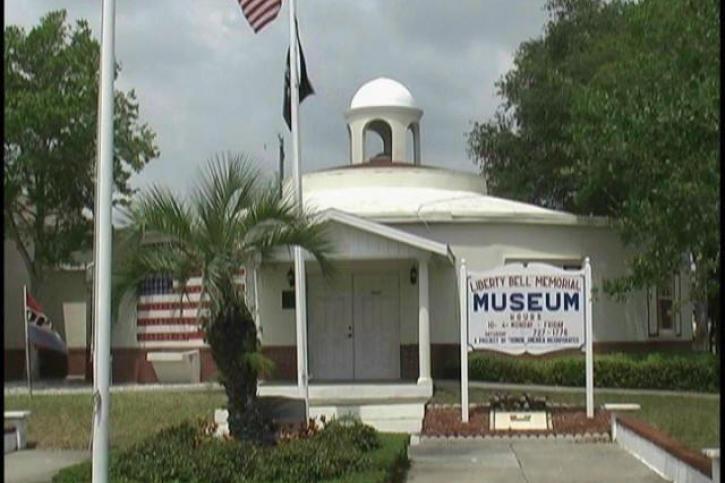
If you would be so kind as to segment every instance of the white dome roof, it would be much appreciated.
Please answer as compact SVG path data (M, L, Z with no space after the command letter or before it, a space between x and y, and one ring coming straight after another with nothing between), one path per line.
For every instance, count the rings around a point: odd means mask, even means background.
M379 77L363 85L356 93L353 97L350 106L351 109L367 107L395 106L413 108L417 108L415 101L409 90L403 85L395 80L383 77Z
M378 221L403 222L454 222L467 219L483 221L506 221L516 223L550 223L568 225L600 223L599 219L582 217L529 204L486 195L480 175L444 169L407 166L398 165L389 167L338 168L305 174L302 179L304 204L307 209L319 213L331 208ZM285 188L291 193L292 181L288 179Z

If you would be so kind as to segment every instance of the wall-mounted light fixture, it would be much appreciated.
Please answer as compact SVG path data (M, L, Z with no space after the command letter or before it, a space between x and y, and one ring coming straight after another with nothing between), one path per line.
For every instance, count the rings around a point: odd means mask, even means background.
M290 287L294 287L295 283L295 276L294 271L291 267L287 273L287 279Z
M414 286L417 282L418 276L418 272L417 267L413 266L410 271L410 283Z

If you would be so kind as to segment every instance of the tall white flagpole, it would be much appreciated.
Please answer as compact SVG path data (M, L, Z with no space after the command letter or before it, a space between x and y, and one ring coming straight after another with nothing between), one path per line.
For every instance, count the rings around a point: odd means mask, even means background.
M23 317L25 332L25 343L26 365L27 384L28 388L29 395L32 399L31 363L29 338L28 327L27 304L27 286L23 284Z
M296 245L293 250L294 254L295 278L295 303L296 315L298 388L300 395L305 401L305 420L309 421L309 398L307 356L307 329L305 269L302 248ZM298 54L296 15L296 0L289 0L290 39L290 96L293 178L297 208L300 214L304 212L303 207L302 186L300 168L300 150L298 110L299 102L299 87Z
M96 388L94 410L94 421L92 445L92 483L104 483L108 481L109 458L110 364L111 282L112 215L113 165L113 110L114 94L113 90L114 74L114 44L115 0L102 0L102 16L99 99L100 109L97 151L95 237L95 269L94 286L95 290L94 319L96 326L95 368Z

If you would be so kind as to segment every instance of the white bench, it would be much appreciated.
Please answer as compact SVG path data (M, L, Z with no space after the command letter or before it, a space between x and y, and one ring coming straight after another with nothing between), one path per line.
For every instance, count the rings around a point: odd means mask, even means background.
M147 361L151 362L159 382L162 383L199 383L201 378L200 363L200 355L198 350L192 350L181 352L166 351L152 352L147 353Z
M16 449L25 449L27 445L27 424L31 411L18 410L16 411L4 411L4 417L5 423L11 426L15 429L15 443ZM6 441L5 448L7 453L8 442Z
M637 411L641 410L640 405L635 403L606 403L602 405L602 409L609 411Z

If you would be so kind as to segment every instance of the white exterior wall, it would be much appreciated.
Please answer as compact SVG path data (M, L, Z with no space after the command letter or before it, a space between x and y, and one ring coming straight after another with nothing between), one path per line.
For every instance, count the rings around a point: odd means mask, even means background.
M692 332L691 322L692 304L688 302L681 305L682 332L680 337L648 337L646 296L643 291L632 294L626 303L619 303L601 292L602 280L626 274L625 263L628 255L614 230L602 227L560 226L551 225L507 224L439 223L426 226L421 224L396 224L396 228L441 242L448 243L457 259L465 258L469 269L481 271L495 268L511 258L552 259L580 260L587 256L591 258L593 285L601 291L595 298L593 306L594 316L594 340L598 342L611 342L661 340L690 340ZM432 343L457 343L459 338L453 269L437 269L432 272L431 289L432 302L431 327ZM683 277L683 298L687 297L687 283ZM650 310L651 317L656 317L656 313Z
M133 294L127 294L122 300L119 305L118 317L114 314L112 314L111 348L137 348L141 347L136 338L137 330L136 318L137 312L136 308L137 304L137 300Z
M469 269L483 271L501 265L508 259L540 259L581 260L588 255L591 259L594 288L601 288L603 279L625 274L625 262L628 255L615 232L603 227L497 224L448 223L444 224L396 224L396 228L444 243L449 243L456 258L465 258ZM375 254L359 248L367 237L380 238L345 227L336 226L333 234L336 250L346 256L358 256L369 261L354 262L340 260L335 262L338 280L329 283L343 283L353 273L390 271L395 266L400 278L401 344L418 344L417 314L418 310L417 286L409 283L410 268L418 264L413 253L397 253L403 260L373 261ZM631 295L626 303L620 303L601 292L594 297L594 341L599 342L634 342L678 340L691 340L691 302L681 304L679 312L681 319L681 336L661 334L655 337L648 336L647 303L644 290ZM281 309L281 291L291 289L287 280L287 272L291 267L291 262L264 264L260 271L260 318L263 329L262 340L264 345L279 346L295 346L294 310ZM445 260L435 257L430 264L430 304L431 342L435 344L459 344L457 287L455 269ZM381 241L377 246L393 258L397 242ZM650 302L650 316L652 324L657 325L654 296ZM682 277L682 298L687 298L688 281ZM308 273L320 272L315 262L308 262Z

